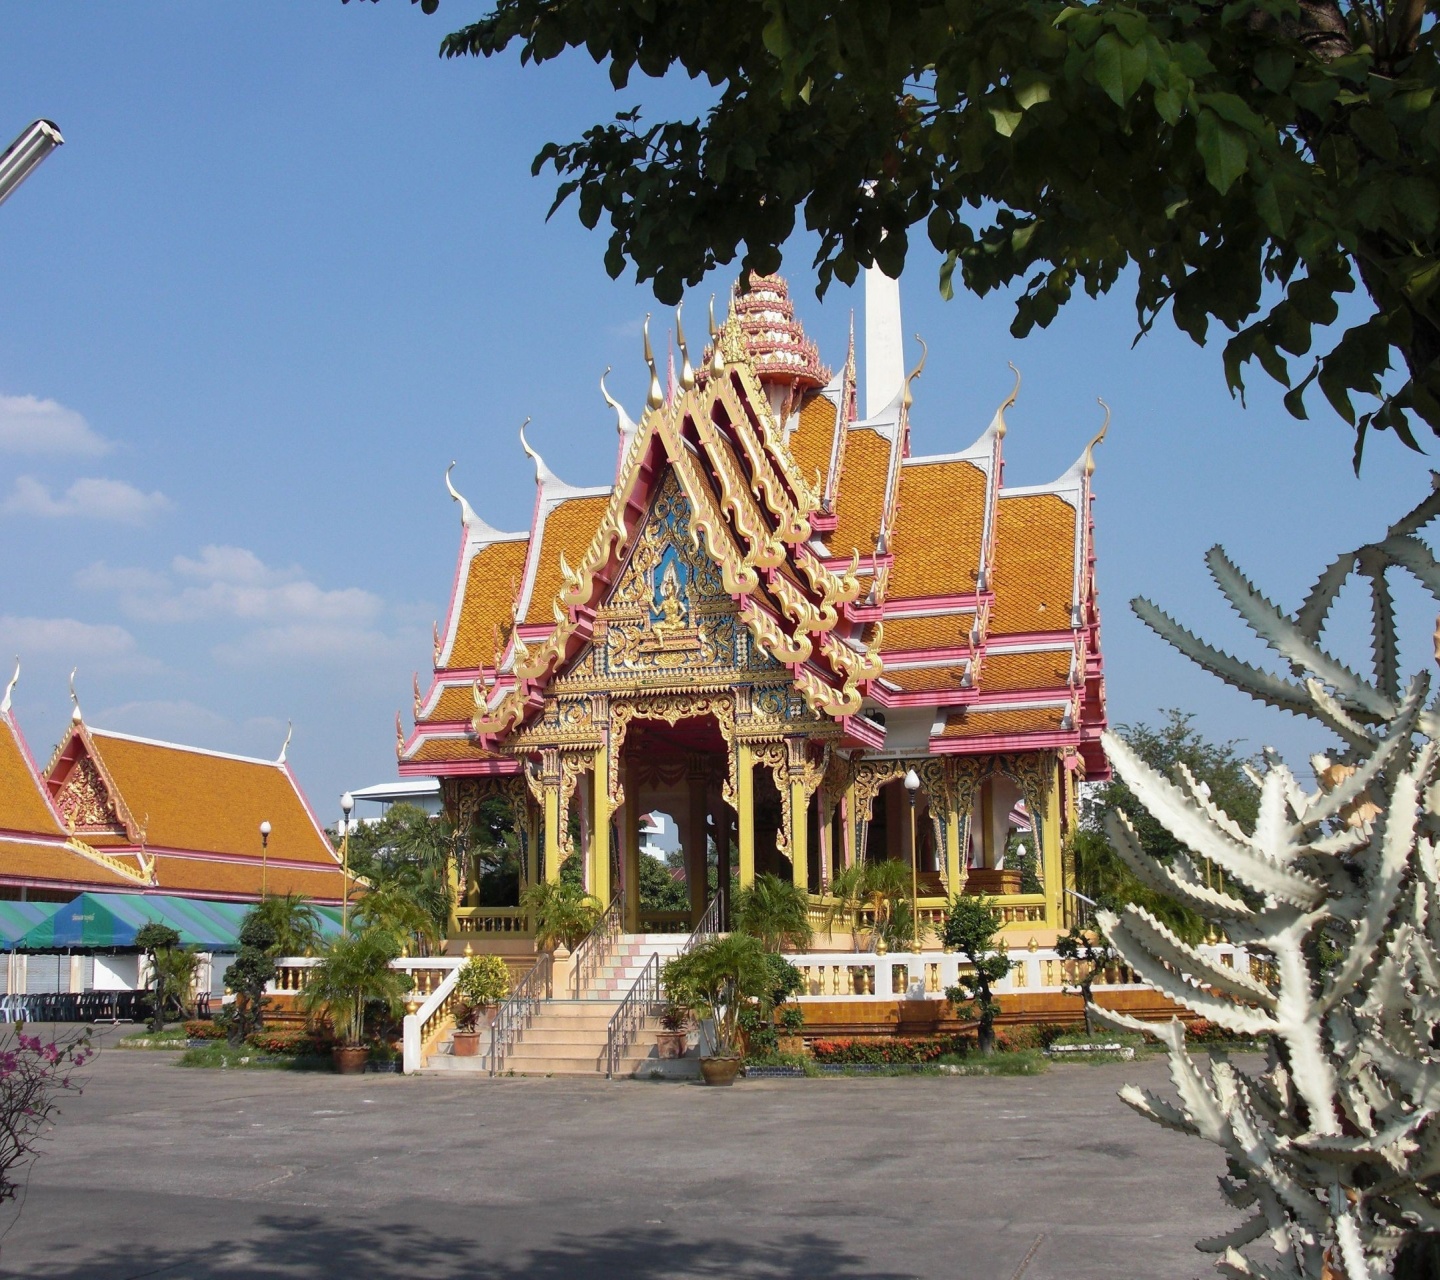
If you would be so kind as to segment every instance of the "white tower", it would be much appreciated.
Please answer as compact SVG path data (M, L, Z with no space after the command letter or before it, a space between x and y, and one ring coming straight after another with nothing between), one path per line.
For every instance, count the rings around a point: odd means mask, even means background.
M865 418L875 418L901 393L905 377L899 281L888 277L877 265L867 268L865 279Z

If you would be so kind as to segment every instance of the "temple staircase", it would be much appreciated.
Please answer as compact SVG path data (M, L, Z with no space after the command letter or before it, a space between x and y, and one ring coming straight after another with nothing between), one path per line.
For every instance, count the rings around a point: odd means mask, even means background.
M602 1076L607 1073L607 1038L612 1021L652 961L658 969L685 949L689 940L684 934L619 933L613 936L593 967L578 968L578 982L555 983L554 997L537 1002L525 1025L505 1049L499 1067L499 1075ZM483 1039L480 1057L454 1057L452 1038L447 1036L424 1065L427 1072L490 1072L489 1046ZM629 1075L655 1054L655 1043L647 1025L622 1052L615 1065L614 1076Z

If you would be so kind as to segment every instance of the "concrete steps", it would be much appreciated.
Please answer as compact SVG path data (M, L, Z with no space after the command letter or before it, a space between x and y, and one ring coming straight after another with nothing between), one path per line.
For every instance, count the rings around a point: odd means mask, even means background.
M502 1065L503 1074L593 1077L606 1071L605 1051L609 1022L653 955L660 955L661 965L684 949L685 935L663 934L623 935L580 999L553 999L543 1003L531 1025L509 1049ZM448 1040L427 1061L424 1071L488 1074L488 1041L482 1045L482 1057L455 1058ZM650 1018L616 1071L617 1076L631 1074L656 1058L654 1033L659 1022Z

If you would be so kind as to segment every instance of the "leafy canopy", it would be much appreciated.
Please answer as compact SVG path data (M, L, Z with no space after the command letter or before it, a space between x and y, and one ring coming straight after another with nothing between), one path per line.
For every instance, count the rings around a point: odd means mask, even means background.
M720 263L773 272L798 221L817 235L821 290L873 263L898 277L917 229L943 254L942 290L1017 288L1016 336L1048 324L1079 287L1092 296L1133 280L1140 333L1168 308L1182 330L1202 344L1216 323L1229 331L1223 363L1231 389L1240 393L1248 360L1292 389L1285 404L1299 418L1312 381L1356 433L1356 466L1368 427L1396 430L1413 447L1413 417L1440 433L1440 335L1436 165L1440 152L1436 29L1422 0L918 0L902 5L863 0L672 0L668 4L549 0L496 0L487 14L442 39L443 56L496 55L518 43L522 62L543 62L578 49L608 68L615 89L678 70L713 87L716 100L703 117L645 122L637 106L539 153L534 171L551 164L560 178L555 207L575 196L584 226L611 225L605 266L617 278L629 263L669 303ZM1361 287L1374 311L1316 355L1314 330L1337 320L1337 298Z
M734 895L732 907L732 924L736 930L756 938L767 952L804 951L811 943L812 929L810 924L808 895L791 881L768 872L756 877L753 884Z

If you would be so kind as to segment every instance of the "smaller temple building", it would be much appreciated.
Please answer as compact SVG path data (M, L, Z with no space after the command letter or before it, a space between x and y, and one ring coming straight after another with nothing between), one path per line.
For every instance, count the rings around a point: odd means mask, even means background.
M261 760L91 728L76 705L69 728L44 770L38 768L11 708L12 679L0 703L0 898L64 902L86 891L144 893L217 900L254 901L266 894L298 893L319 903L340 904L344 891L340 860L282 753L278 760ZM261 822L270 824L268 838L261 839Z

